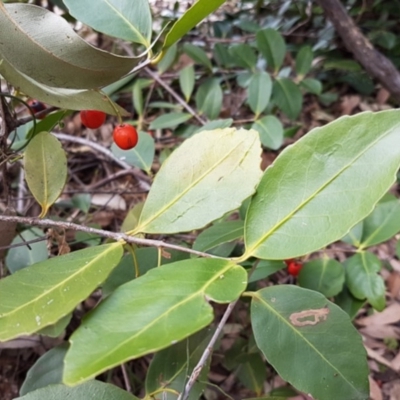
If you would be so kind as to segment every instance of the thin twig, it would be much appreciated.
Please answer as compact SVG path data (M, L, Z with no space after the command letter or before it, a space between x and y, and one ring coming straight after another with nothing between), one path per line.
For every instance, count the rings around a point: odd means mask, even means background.
M164 248L192 254L203 257L221 259L222 257L215 256L211 254L206 253L177 245L167 243L160 240L146 239L131 236L124 233L117 233L80 225L74 223L62 221L55 221L47 219L43 219L27 217L0 215L0 221L11 222L16 222L22 224L47 228L51 228L55 227L88 233L111 239L118 241L122 240L126 242L149 247Z
M191 390L212 352L215 344L221 332L234 308L238 301L237 300L229 304L214 333L203 354L198 363L194 369L186 385L184 391L180 395L177 400L187 400L189 396Z
M187 102L176 93L158 74L154 72L149 68L145 67L144 70L148 75L152 78L161 86L183 107L202 125L205 125L206 123Z
M122 364L121 367L123 377L125 385L125 387L126 391L132 393L132 389L129 378L126 368L125 364Z
M90 141L84 138L77 137L62 133L53 133L58 139L75 143L78 143L92 148L101 153L107 157L111 159L123 168L126 169L132 170L132 172L136 177L144 190L149 190L150 186L151 178L146 175L139 169L130 165L124 161L115 156L112 152L101 145L92 141Z

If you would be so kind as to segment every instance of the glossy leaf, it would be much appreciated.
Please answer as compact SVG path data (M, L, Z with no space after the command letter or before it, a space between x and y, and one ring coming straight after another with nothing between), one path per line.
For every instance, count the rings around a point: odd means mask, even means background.
M192 118L192 115L187 113L179 112L170 112L172 113L165 114L158 117L153 121L151 123L149 127L149 129L159 129L174 128L182 123L183 123L187 121Z
M202 65L209 69L210 70L212 69L212 65L205 51L201 48L190 43L185 43L183 46L183 51L198 64Z
M182 16L181 18L176 21L167 35L165 41L163 45L163 51L164 51L174 44L206 17L220 7L226 0L214 0L211 2L208 0L197 0Z
M295 120L299 115L301 111L302 107L303 97L301 92L298 87L291 79L287 78L279 78L274 82L272 99L276 104L290 119Z
M114 385L94 380L75 387L69 387L61 384L51 385L29 393L21 397L15 398L15 400L47 400L62 399L85 400L109 400L113 399L122 400L139 400L138 398Z
M188 231L201 228L210 222L239 207L243 201L253 193L261 175L260 164L260 145L257 131L238 130L231 128L221 130L204 131L195 135L188 139L177 149L170 156L163 164L155 179L142 211L137 232L156 233L167 233ZM237 189L232 192L232 186Z
M299 285L304 288L310 289L321 293L328 298L336 295L342 291L345 278L345 272L343 266L337 261L333 259L324 259L313 260L304 264L300 272L298 279Z
M313 58L313 52L310 46L303 46L297 54L295 67L297 74L301 77L305 76L309 71L310 71Z
M244 236L244 225L243 221L237 220L227 221L218 223L208 228L199 234L196 239L193 245L193 249L200 251L206 252L211 249L224 243L233 241L240 238Z
M136 0L132 2L131 0L96 0L95 4L92 0L82 0L78 1L72 0L64 0L65 4L68 8L70 13L73 17L98 31L110 36L116 37L127 41L139 43L148 48L150 45L152 30L152 19L148 0Z
M187 379L187 372L194 369L208 345L212 331L209 329L205 329L190 337L157 353L151 361L146 378L146 392L148 396L155 392L166 388L175 390L180 393L185 386ZM190 400L197 400L201 395L206 385L209 366L209 361L202 370L191 391L188 398ZM176 395L172 393L164 391L162 392L163 400L176 400Z
M277 31L271 28L269 28L262 30L258 31L256 35L256 40L258 49L266 60L269 68L275 72L279 70L282 65L286 52L286 45L284 40L281 34Z
M104 281L110 272L117 264L122 256L122 245L117 243L89 248L54 258L35 264L1 280L0 285L0 341L8 340L24 334L31 334L47 326L55 323L61 318L69 313L95 289Z
M219 115L222 107L223 93L221 88L219 79L210 79L198 87L195 98L197 107L200 112L205 114L209 119L216 119Z
M185 97L186 102L189 102L190 99L194 88L195 80L195 74L193 66L189 65L182 69L179 74L179 81L181 90Z
M13 67L3 58L0 67L0 74L11 84L16 88L22 91L27 95L50 105L71 110L77 110L94 109L102 111L112 115L116 115L116 108L119 112L121 116L126 116L130 114L128 112L110 100L103 94L99 91L95 90L76 90L50 87L39 83L33 80L26 75L20 72Z
M63 361L68 348L68 343L64 343L51 349L41 356L29 370L19 392L21 396L38 389L43 388L49 385L62 383Z
M347 259L345 263L346 275L346 283L352 295L358 299L361 300L367 299L368 301L376 310L381 311L385 308L385 286L382 277L378 274L381 269L381 261L373 254L369 252L361 252Z
M211 300L220 303L227 303L236 299L244 289L247 283L245 270L229 261L220 259L191 259L170 264L153 269L141 277L121 286L84 318L81 325L70 338L71 347L65 359L64 380L65 384L76 384L93 377L104 371L129 360L167 347L187 337L211 323L213 319L213 311L207 300Z
M32 139L26 148L24 156L25 178L29 188L35 199L40 205L42 209L41 213L39 217L45 217L49 208L59 197L65 185L67 176L67 161L65 153L61 146L61 144L55 136L47 132L41 132Z
M281 378L288 382L298 389L318 399L331 400L343 399L366 400L369 394L368 381L368 369L366 353L360 336L352 324L347 314L321 294L291 285L281 285L263 289L254 294L251 306L251 320L256 342L268 361L275 369ZM340 338L340 347L338 352L338 338ZM351 357L344 357L343 354L351 354ZM314 375L318 370L318 380ZM295 353L296 362L292 359Z
M252 111L254 112L256 118L265 110L268 105L270 98L272 90L272 81L268 73L262 71L258 71L252 76L248 90L248 102Z
M111 151L115 156L129 164L129 165L137 167L149 173L151 172L151 168L153 163L155 152L155 146L154 139L146 132L141 131L138 133L139 137L138 145L132 149L128 150L123 150L121 149L113 143L111 147Z
M287 259L310 253L344 236L349 229L369 214L377 202L393 184L400 162L400 113L397 109L375 113L366 112L350 117L343 117L321 128L316 128L293 145L285 149L275 161L273 165L266 170L248 210L245 229L246 254L265 259Z
M359 247L364 248L381 243L389 239L395 235L400 231L400 201L394 196L388 193L376 206L374 210L363 222L363 227L361 243Z
M259 119L252 125L252 129L256 130L260 134L260 138L262 145L273 150L277 150L282 146L284 138L283 126L279 119L272 115L268 115L263 117Z
M31 244L19 247L10 248L7 254L6 263L7 268L11 273L15 273L16 271L36 263L48 259L48 253L46 240ZM14 239L11 244L13 245L31 241L36 239L45 237L44 231L38 228L30 228L19 233Z
M243 43L241 44L234 45L230 47L229 52L232 58L232 62L236 65L243 68L249 69L251 70L255 68L257 61L257 56L253 48L247 44Z
M14 68L36 81L52 87L75 89L90 89L107 85L117 80L126 74L137 64L137 60L130 58L118 56L95 48L87 43L76 34L68 22L63 18L41 7L28 4L13 4L5 5L0 2L0 22L3 32L8 32L7 39L0 42L0 55Z

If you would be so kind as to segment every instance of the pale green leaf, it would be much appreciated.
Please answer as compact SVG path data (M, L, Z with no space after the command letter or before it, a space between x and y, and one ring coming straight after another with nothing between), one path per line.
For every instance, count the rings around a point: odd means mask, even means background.
M345 263L346 277L346 282L349 289L353 296L360 300L368 299L368 301L376 310L381 311L385 308L385 285L382 277L378 274L381 269L381 262L373 253L367 252L361 252L347 259Z
M247 285L246 271L241 267L227 260L217 259L192 259L165 265L151 270L143 276L117 288L112 294L84 318L80 326L70 338L71 347L65 358L64 382L71 385L76 384L93 377L106 370L130 360L167 347L187 337L208 325L213 319L213 309L207 301L211 300L220 303L227 303L236 299Z
M68 22L63 18L41 7L28 4L15 4L3 5L0 1L0 25L7 34L0 42L0 59L3 58L16 69L34 80L46 85L62 88L79 89L86 89L95 88L107 85L119 79L130 71L138 63L136 59L118 56L95 48L87 43L76 34Z
M300 286L309 289L320 292L328 298L335 296L342 291L345 278L345 271L342 265L337 260L325 258L323 259L313 260L304 264L299 274L298 281Z
M185 43L183 46L183 51L198 64L202 65L206 67L210 70L212 69L212 65L211 62L206 53L203 49L190 43Z
M293 145L285 149L265 172L250 205L246 220L245 232L246 254L266 259L286 259L310 253L344 236L349 229L369 214L377 202L387 191L393 183L400 164L400 113L397 109L375 113L366 112L350 117L342 117L323 127L314 129Z
M256 131L238 130L231 128L227 129L201 132L188 139L177 149L170 156L163 164L155 179L144 206L137 231L149 233L165 233L189 231L194 229L198 229L219 218L228 212L240 207L241 203L253 193L261 175L260 164L260 150L259 136Z
M48 253L46 240L45 240L34 243L30 243L29 247L26 245L19 247L10 248L7 254L6 263L7 268L11 273L15 273L16 271L36 263L48 259ZM21 232L15 237L11 244L14 245L46 237L44 231L38 228L33 227L33 228L28 229Z
M0 285L0 341L8 340L24 334L30 334L55 323L74 309L76 305L89 296L107 277L111 271L118 263L122 255L122 246L119 242L90 248L54 258L35 264L1 280Z
M130 165L135 166L149 173L150 173L155 153L155 146L154 139L146 132L141 131L138 134L139 138L138 144L133 149L127 150L123 150L118 147L115 143L112 144L111 149L112 153L118 158L124 161Z
M272 81L269 74L264 71L258 71L252 76L248 90L248 102L252 111L255 113L256 118L265 110L268 105L270 98L272 90Z
M19 392L21 396L38 389L43 388L49 385L62 383L63 361L68 348L68 343L64 343L51 349L41 356L29 370Z
M363 222L363 227L360 248L364 248L381 243L391 238L400 231L400 202L396 197L391 194L387 194L376 206L374 210Z
M151 361L146 378L146 392L148 396L155 392L166 388L175 390L180 393L185 386L187 379L187 373L195 368L202 355L206 349L209 343L212 331L211 329L205 329L188 338L157 353ZM206 385L210 362L207 362L189 394L188 400L198 400L203 392ZM176 394L165 391L163 392L163 400L176 400Z
M197 107L200 112L205 114L209 119L216 119L219 115L222 107L223 93L221 88L219 79L210 79L205 82L198 87L195 98Z
M274 82L273 89L272 99L276 104L290 119L295 120L299 115L302 109L303 97L301 92L297 85L289 78L279 78Z
M311 394L315 399L332 400L344 399L365 400L369 397L367 356L361 337L352 324L347 314L320 294L316 292L291 285L281 285L263 289L254 294L251 306L251 321L256 341L268 361L275 369L281 378L303 392Z
M163 58L158 62L157 67L160 74L162 74L172 67L172 66L176 60L178 55L178 48L176 44L175 44L170 47L169 47L165 53L163 53Z
M103 111L112 115L116 115L116 108L122 117L130 114L128 112L110 100L103 94L99 91L95 90L76 90L50 87L39 83L33 80L26 75L20 72L13 67L4 59L0 61L0 74L11 84L17 89L22 91L27 95L43 102L47 104L62 108L73 110L78 110L93 109Z
M167 35L165 41L163 45L163 51L164 51L174 44L206 17L220 7L226 0L197 0L182 16L181 18L176 21Z
M75 387L70 387L60 384L51 385L29 393L24 396L15 398L15 400L53 400L57 399L89 400L139 400L138 398L114 385L94 380Z
M279 32L271 28L268 28L263 30L258 31L256 35L256 40L258 49L261 53L267 62L268 67L275 72L279 70L282 65L286 52L286 46L285 41L282 36Z
M96 0L94 3L93 0L64 0L65 5L68 7L70 14L78 20L107 35L119 38L128 41L143 44L146 48L150 47L151 36L152 32L152 19L148 0Z
M311 78L304 78L300 83L300 87L304 88L307 92L318 95L320 95L322 91L322 85L321 81Z
M195 80L195 74L193 66L189 65L182 69L179 74L179 81L181 90L184 95L187 102L189 102L191 96L194 88Z
M192 118L192 115L187 113L179 112L171 112L166 114L165 114L158 117L153 121L151 123L149 127L149 129L157 129L174 128L179 125L187 121Z
M279 149L282 146L284 138L283 126L279 119L272 115L268 115L263 117L259 119L252 125L252 129L256 130L260 134L260 138L262 145L268 148L275 150Z
M40 205L42 209L40 217L44 217L50 207L59 197L65 185L67 176L67 161L65 153L61 146L61 144L56 137L47 132L41 132L32 139L26 148L24 156L25 178L29 188L35 199Z

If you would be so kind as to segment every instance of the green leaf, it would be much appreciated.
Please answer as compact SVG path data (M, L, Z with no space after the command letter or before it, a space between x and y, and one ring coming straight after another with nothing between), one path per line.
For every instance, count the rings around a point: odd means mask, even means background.
M15 400L47 400L62 399L85 400L109 400L113 399L124 400L139 400L138 398L114 385L94 380L75 387L69 387L61 384L51 385L29 393L22 397L15 398Z
M236 371L235 374L243 385L258 395L262 394L264 390L264 384L267 377L267 371L266 366L264 361L259 353L253 353L249 354L242 354L241 360L242 362Z
M276 104L289 118L293 120L297 119L300 113L302 108L303 98L302 94L297 85L291 80L287 78L279 78L274 82L272 99Z
M146 132L141 131L138 133L139 137L138 144L133 149L127 150L123 150L121 149L113 143L111 147L112 153L118 158L123 160L130 165L137 167L145 171L149 174L151 173L151 168L153 163L155 152L155 146L154 139Z
M187 113L179 112L170 112L172 113L165 114L158 117L153 121L151 123L149 127L149 129L157 129L174 128L182 123L183 123L187 121L192 118L192 115Z
M13 4L5 5L0 2L0 22L3 32L8 32L7 39L0 42L0 55L14 68L38 82L50 86L73 89L90 89L107 85L119 79L130 71L138 63L136 59L118 56L95 48L87 43L76 34L68 22L63 18L41 7L27 4Z
M59 197L65 185L67 176L67 162L65 153L61 146L61 144L56 137L47 132L41 132L32 139L26 148L24 156L25 177L29 188L36 200L42 208L41 213L39 217L44 217L50 207Z
M354 246L357 247L360 245L361 239L363 232L363 221L360 221L360 222L353 226L350 230L341 240L342 241L349 244Z
M349 315L352 320L356 317L358 312L365 304L365 300L359 300L354 297L350 292L345 284L341 293L338 294L335 298L335 303L341 308Z
M321 81L311 78L304 78L300 83L300 87L304 88L307 92L314 94L319 95L322 93L322 85Z
M211 300L220 303L227 303L236 299L246 286L246 271L241 267L227 260L217 259L191 259L170 264L153 269L141 277L121 286L84 318L81 325L70 338L71 347L65 358L64 380L66 384L73 385L93 377L104 371L129 360L167 347L198 331L213 321L213 309L207 301ZM189 319L188 316L197 316Z
M54 324L48 326L38 331L37 334L40 335L47 336L53 338L57 338L63 333L70 322L72 317L72 313L70 313L63 317L58 321Z
M176 44L175 44L169 48L168 49L163 56L163 58L159 61L157 65L159 73L160 74L162 74L168 70L173 65L177 58L178 52L178 48Z
M348 399L357 400L365 400L369 396L367 359L360 335L351 323L348 315L337 306L327 300L323 295L307 289L303 289L292 285L281 285L263 289L254 294L251 306L251 321L256 341L268 361L276 370L281 378L288 382L298 389L316 398L326 400ZM318 370L318 380L314 375ZM340 337L340 347L337 341ZM296 363L293 358L295 353Z
M213 49L213 52L214 58L217 64L221 67L230 68L233 64L234 66L234 61L229 51L228 46L221 43L216 43Z
M255 282L259 280L264 279L278 271L283 269L286 265L282 261L262 260L258 260L258 261L257 265L255 269L251 274L249 278L249 283Z
M258 31L256 35L256 40L258 49L261 53L267 62L269 68L276 73L282 65L286 52L286 46L285 41L281 34L277 31L273 29L270 28Z
M313 52L310 46L303 46L297 54L295 68L297 73L301 78L307 74L310 71L312 63L313 57Z
M353 226L369 214L377 202L393 184L400 162L400 113L397 109L375 113L366 112L350 117L342 117L323 127L314 129L293 145L286 148L265 172L247 213L245 232L246 254L266 259L287 259L310 253L339 239Z
M104 281L110 272L117 264L122 256L122 246L119 242L82 250L35 264L1 280L0 285L0 341L6 341L24 334L30 334L55 323L74 309L76 305L88 297L99 284Z
M243 201L253 193L261 175L260 164L260 145L257 131L238 130L231 128L221 130L204 131L193 136L185 141L180 147L176 149L164 163L156 176L140 217L139 226L136 231L150 233L167 233L188 231L201 228L240 206Z
M27 246L16 247L9 249L6 259L6 265L8 270L12 273L38 262L46 260L48 257L48 253L46 240L35 243L31 243ZM34 228L30 228L19 233L19 235L15 237L11 244L13 245L31 241L46 236L42 229Z
M157 353L152 360L149 367L146 378L146 394L150 397L151 393L167 388L182 392L187 380L187 373L195 368L202 355L206 349L212 333L210 329L205 329L190 337ZM206 385L209 366L209 361L202 370L192 389L188 398L190 400L198 400L203 392ZM163 400L176 400L176 394L163 391Z
M116 115L116 109L123 116L129 115L128 112L110 100L103 94L99 91L95 90L76 90L50 87L39 83L20 72L13 67L3 58L0 63L0 74L11 84L17 89L22 91L27 95L48 104L58 107L71 110L78 110L93 109L105 112L112 115Z
M363 229L360 247L361 249L381 243L391 238L400 231L400 201L394 196L388 193L376 206L374 210L363 222Z
M185 43L183 46L183 51L198 64L202 65L206 67L210 70L212 70L212 65L205 51L199 47L194 45L190 43Z
M275 150L279 149L283 145L284 135L282 123L275 116L269 115L263 117L255 122L251 128L259 132L260 138L262 145L268 148Z
M309 289L319 292L326 296L328 298L336 295L342 291L345 278L345 272L343 267L337 260L324 258L324 259L315 260L305 263L299 274L298 281L300 286Z
M362 252L356 254L345 261L346 279L347 286L354 297L360 300L368 299L368 301L376 310L381 311L385 308L385 286L382 277L378 274L381 269L381 261L373 254L369 252Z
M233 63L238 66L244 68L251 70L255 68L257 61L257 56L254 50L250 45L242 43L242 44L233 45L229 48L229 52Z
M181 18L176 21L167 35L165 41L163 45L163 52L175 43L180 39L206 17L220 7L226 0L214 0L211 2L208 0L197 0L182 16Z
M200 112L205 114L209 119L215 119L219 117L222 106L223 94L221 87L219 79L208 79L205 83L201 84L197 90L195 98L197 107Z
M65 5L68 7L70 13L73 17L98 31L110 36L116 37L124 40L141 44L148 48L150 47L151 36L152 32L152 19L148 0L136 0L133 2L130 0L97 0L95 3L91 0L82 0L78 1L72 0L64 0Z
M38 389L43 388L49 385L62 383L63 361L68 348L68 343L64 343L51 349L41 356L29 370L19 392L21 396Z
M217 223L209 228L200 233L197 237L193 245L193 249L200 251L205 252L224 243L233 241L243 237L244 233L244 222L239 220L232 221L228 221Z
M181 70L179 74L179 81L181 90L185 97L186 102L189 102L194 88L195 82L195 74L193 66L189 65Z
M268 106L271 95L272 89L272 82L269 74L263 71L256 71L252 77L250 83L248 90L248 102L252 111L255 113L256 119L266 108Z
M196 133L198 133L204 131L229 128L232 124L233 123L233 119L231 118L227 118L229 119L220 119L208 122L197 130L196 129Z

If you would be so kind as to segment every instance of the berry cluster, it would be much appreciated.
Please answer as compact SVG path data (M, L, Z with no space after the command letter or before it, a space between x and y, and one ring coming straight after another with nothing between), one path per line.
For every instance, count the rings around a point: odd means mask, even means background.
M137 145L138 141L138 135L137 131L134 126L127 124L123 123L116 126L113 131L113 139L116 145L120 148L124 150L128 150L133 148ZM105 112L94 110L85 110L80 112L81 121L84 126L88 128L94 129L98 128L105 122L106 116Z

